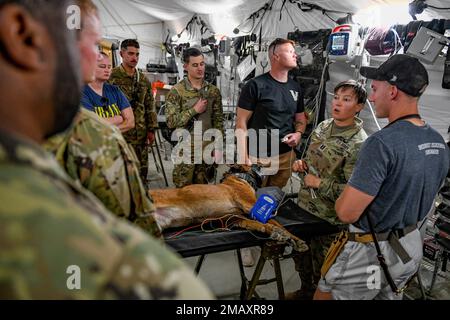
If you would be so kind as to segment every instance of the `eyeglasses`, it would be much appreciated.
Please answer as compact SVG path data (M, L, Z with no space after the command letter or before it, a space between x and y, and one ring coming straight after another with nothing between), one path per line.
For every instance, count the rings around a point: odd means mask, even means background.
M295 44L294 41L287 39L281 38L277 38L269 45L269 49L272 45L273 48L272 53L275 54L275 51L278 45L287 44L289 43L290 44L295 48Z
M277 45L279 45L283 43L285 43L286 40L282 38L276 38L272 43L271 45L273 46L272 54L275 54L275 52Z

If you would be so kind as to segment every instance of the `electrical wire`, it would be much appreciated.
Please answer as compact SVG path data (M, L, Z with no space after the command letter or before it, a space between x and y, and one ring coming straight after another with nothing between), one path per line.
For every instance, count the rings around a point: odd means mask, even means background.
M393 32L395 37L394 42L394 52L390 55L395 55L400 49L404 48L403 43L402 45L401 39L397 31L393 28L389 29ZM400 46L397 50L397 43L401 44L400 45Z
M378 130L381 130L381 126L379 124L378 119L377 119L375 114L373 110L373 108L370 102L368 100L366 101L369 106L369 108L371 112L372 116L373 117L376 124L378 128Z
M258 26L262 25L262 23L267 12L272 10L272 7L275 0L272 0L269 6L269 2L266 3L267 7L267 9L265 5L264 10L261 16L261 17L258 22L253 28L251 31L251 33L255 33L253 31L258 29ZM261 37L263 36L261 35L260 35Z
M272 9L273 4L275 0L271 0L267 2L264 5L254 12L251 15L235 28L235 29L239 30L240 27L247 24L248 20L252 19L252 26L250 30L248 31L241 31L244 33L252 33L257 27L262 19L261 17L258 22L259 23L255 25L256 19L262 11L262 18L264 15L267 11Z
M255 20L256 20L253 16L252 21L252 26L249 31L244 31L242 30L243 33L249 33L253 30L255 25ZM235 28L239 30L239 28L242 24L239 25ZM245 20L251 19L249 18Z
M294 31L297 30L298 30L298 28L295 23L286 5L284 8L286 11L294 27ZM280 14L281 16L281 12L280 10Z
M168 239L172 239L179 236L185 232L187 231L201 226L201 224L197 225L196 225L188 227L171 235L166 238Z
M308 145L314 131L314 128L316 128L318 124L319 116L319 112L322 99L322 93L324 89L325 79L326 70L327 70L329 63L328 55L327 54L322 72L320 84L315 97L313 101L313 105L314 105L311 111L314 112L315 117L313 123L313 129L309 135L306 140L306 146ZM300 159L304 158L305 153L307 148L304 148L301 155Z
M311 3L304 2L300 1L295 1L297 4L300 10L304 11L305 12L315 10L313 9L318 10L324 12L344 14L352 14L348 12L346 12L324 8L318 5ZM310 8L303 9L302 10L301 6L307 6Z
M317 127L319 120L319 113L321 105L322 99L322 95L324 88L326 71L328 67L329 63L328 55L327 54L325 61L322 72L318 90L312 102L313 106L311 110L314 114L314 120L312 125L313 129L306 139L305 143L305 147L302 152L300 159L304 158L307 148L309 144L315 128ZM290 184L290 193L293 193L292 169L291 165Z
M434 6L427 4L427 7L432 8L438 10L450 10L450 7L445 8L439 7Z
M215 218L207 218L203 220L201 224L190 226L179 231L174 233L167 237L167 239L173 239L180 236L187 231L193 229L200 227L201 231L205 233L210 233L220 231L227 231L231 230L232 226L235 223L229 221L234 218L251 220L243 216L234 214L226 214L222 216ZM212 226L212 229L206 229L205 225L209 223L215 222L219 221L222 227L216 228ZM224 221L222 220L227 219Z
M285 7L286 1L288 0L283 0L282 7L281 5L280 12L279 21L281 21L282 16L282 12Z
M327 17L332 21L335 23L337 23L337 21L333 19L328 15L326 11L323 11L323 14Z

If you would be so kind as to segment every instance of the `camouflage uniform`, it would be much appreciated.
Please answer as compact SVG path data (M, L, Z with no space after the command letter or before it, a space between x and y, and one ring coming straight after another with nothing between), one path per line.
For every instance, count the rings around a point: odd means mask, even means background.
M350 177L357 159L358 152L367 135L362 127L362 120L355 116L355 125L342 131L335 128L333 119L329 119L320 123L312 134L311 141L306 156L303 160L307 163L309 172L321 179L319 188L313 190L301 185L298 196L298 205L307 211L335 225L342 225L335 212L335 202L343 190ZM336 234L311 238L310 251L294 256L295 265L302 282L302 291L314 291L320 277L320 270L327 252Z
M112 212L120 217L125 217L153 235L158 237L162 234L153 216L154 208L152 200L143 185L138 171L139 163L132 149L126 142L117 127L108 124L102 120L95 114L81 107L72 127L66 133L50 138L45 147L56 155L57 160L70 177L81 182L84 187L89 190Z
M129 76L126 72L122 65L113 69L109 82L114 85L118 86L130 102L134 114L135 122L135 128L128 131L123 134L127 142L132 145L140 162L140 171L143 182L146 186L148 171L148 158L149 148L147 144L147 133L157 128L157 118L154 100L151 89L151 83L142 72L136 69L134 76Z
M37 145L18 137L1 132L0 137L0 192L2 205L0 211L0 299L209 299L212 295L179 258L143 232L109 213L95 197L69 178L50 154L46 153ZM80 285L77 289L77 275Z
M204 80L201 90L193 88L188 79L183 79L173 87L166 97L166 107L165 111L167 120L167 124L169 128L183 128L192 132L194 121L201 121L203 134L208 129L215 128L219 130L223 133L223 116L222 99L221 94L218 88ZM191 184L206 184L215 174L215 165L200 164L181 164L174 166L173 175L173 181L176 187L182 187ZM206 111L198 115L193 107L201 97L208 100ZM191 145L192 157L192 163L194 159L194 144Z

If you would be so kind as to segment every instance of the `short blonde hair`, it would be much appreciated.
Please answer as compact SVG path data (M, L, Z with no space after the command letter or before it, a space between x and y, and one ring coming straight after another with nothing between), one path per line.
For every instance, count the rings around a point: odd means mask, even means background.
M274 41L273 40L269 46L269 54L274 54L277 46L288 43L290 44L294 47L295 45L294 41L288 39L280 38L276 38Z

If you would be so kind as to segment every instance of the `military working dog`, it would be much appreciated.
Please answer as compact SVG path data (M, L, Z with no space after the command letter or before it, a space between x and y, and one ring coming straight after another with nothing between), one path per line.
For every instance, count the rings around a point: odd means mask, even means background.
M264 233L269 235L271 239L291 244L295 250L302 252L308 250L306 243L302 240L288 231L280 224L271 218L266 224L250 219L248 214L256 202L255 186L259 183L259 178L255 176L255 171L248 167L241 166L242 172L235 172L236 167L226 173L221 183L216 185L204 184L194 184L181 188L149 190L149 193L153 200L156 208L155 219L163 230L169 228L186 226L202 222L207 219L213 219L226 218L230 227L236 227Z

